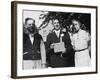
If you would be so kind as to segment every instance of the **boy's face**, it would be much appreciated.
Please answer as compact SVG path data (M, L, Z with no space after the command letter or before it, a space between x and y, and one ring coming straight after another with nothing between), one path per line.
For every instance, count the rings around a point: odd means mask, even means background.
M60 29L60 25L58 20L56 19L54 20L53 21L53 25L55 30L59 30Z

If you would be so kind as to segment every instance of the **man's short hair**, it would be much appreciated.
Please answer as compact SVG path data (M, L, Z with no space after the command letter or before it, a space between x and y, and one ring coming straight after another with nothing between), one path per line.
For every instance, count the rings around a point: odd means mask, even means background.
M53 18L52 21L52 25L54 20L58 20L59 22L59 19L57 18Z
M33 20L34 24L35 22L36 21L32 18L31 18L27 17L29 18L25 18L25 23L26 25L28 20Z

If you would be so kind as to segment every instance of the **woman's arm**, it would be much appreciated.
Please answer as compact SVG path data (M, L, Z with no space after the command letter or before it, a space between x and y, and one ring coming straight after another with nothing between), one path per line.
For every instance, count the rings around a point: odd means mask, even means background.
M43 40L41 40L40 46L41 58L42 63L43 67L46 67L46 53L45 46Z

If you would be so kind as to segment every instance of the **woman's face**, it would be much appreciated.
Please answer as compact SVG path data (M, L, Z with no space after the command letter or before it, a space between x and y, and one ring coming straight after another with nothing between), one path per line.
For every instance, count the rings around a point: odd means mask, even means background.
M78 31L80 29L80 25L79 21L75 20L73 20L72 23L76 31Z

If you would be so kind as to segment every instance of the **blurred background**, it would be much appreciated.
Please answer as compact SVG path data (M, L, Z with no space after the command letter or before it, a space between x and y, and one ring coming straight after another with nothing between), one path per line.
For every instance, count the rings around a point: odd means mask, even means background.
M35 19L35 23L39 31L39 32L42 36L44 41L46 41L46 38L49 32L52 31L53 27L51 19L52 20L54 18L60 19L59 20L60 24L62 28L64 28L68 29L68 27L71 23L71 20L74 18L79 20L82 24L85 30L86 30L90 33L91 33L90 29L91 31L91 14L85 13L81 13L67 12L58 12L44 11L40 11L28 10L24 10L23 13L23 24L25 21L24 22L25 18L31 17L31 18Z

